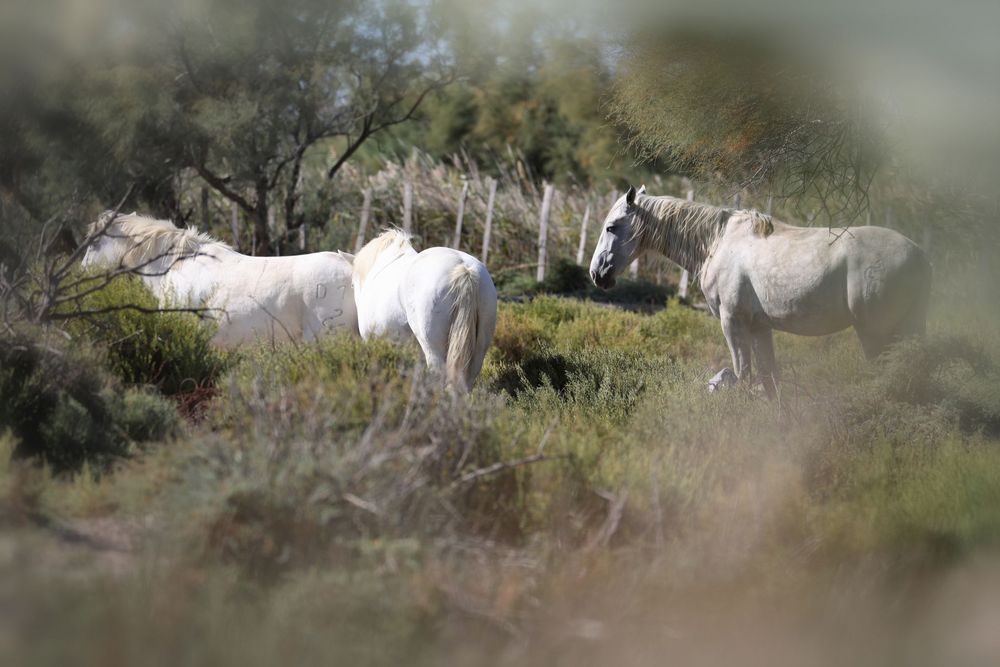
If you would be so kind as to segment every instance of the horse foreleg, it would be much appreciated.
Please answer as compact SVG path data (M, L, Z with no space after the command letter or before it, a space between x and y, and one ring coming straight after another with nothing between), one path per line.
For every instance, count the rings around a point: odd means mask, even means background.
M753 332L753 348L757 366L758 375L769 399L776 398L776 382L777 370L774 353L773 342L773 334L771 329L760 329Z
M751 341L748 329L744 324L734 317L723 313L721 318L723 332L730 350L735 374L741 381L750 379L751 363Z

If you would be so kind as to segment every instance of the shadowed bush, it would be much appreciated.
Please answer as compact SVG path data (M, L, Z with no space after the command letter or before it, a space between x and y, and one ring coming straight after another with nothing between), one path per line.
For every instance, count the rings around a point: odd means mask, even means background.
M538 283L531 275L518 272L501 272L494 276L498 292L502 296L514 299L539 295L554 295L584 299L600 303L620 304L625 307L647 311L663 307L674 292L672 287L656 284L647 280L636 280L620 277L615 287L608 290L602 290L593 285L586 268L565 257L556 257L552 262L543 281Z
M110 382L97 361L84 350L60 349L55 338L36 331L0 337L0 428L11 428L18 441L13 453L17 458L32 458L51 467L56 472L78 471L86 464L98 471L107 470L114 461L128 455L131 443L161 440L178 432L178 419L175 409L163 399L140 390L125 390Z

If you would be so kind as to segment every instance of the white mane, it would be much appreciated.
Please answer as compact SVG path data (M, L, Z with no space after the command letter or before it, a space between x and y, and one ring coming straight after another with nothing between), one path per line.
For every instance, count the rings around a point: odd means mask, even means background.
M190 228L182 229L175 226L169 221L133 214L119 215L111 225L106 228L105 234L112 237L119 235L127 238L133 243L122 256L121 263L126 266L138 267L160 258L166 258L176 262L203 252L204 246L210 245L216 248L231 250L231 246L195 229ZM89 226L88 235L93 235L102 229L104 222L99 220Z
M412 248L411 236L407 233L397 229L390 229L383 232L377 237L368 243L354 256L353 269L358 284L362 284L380 256L386 252L394 253L397 257Z
M705 260L710 254L730 218L737 215L746 217L750 221L754 233L766 237L774 230L770 216L754 210L734 210L667 196L654 196L638 195L635 200L636 211L632 223L632 236L638 240L641 248L657 250L694 274L698 274Z

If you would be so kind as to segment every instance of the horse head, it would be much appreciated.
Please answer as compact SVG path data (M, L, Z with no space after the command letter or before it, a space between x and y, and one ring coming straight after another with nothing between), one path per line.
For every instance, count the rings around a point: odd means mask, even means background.
M605 219L590 266L590 274L594 284L603 289L615 286L616 278L638 255L640 251L638 240L633 232L634 217L637 210L635 202L636 196L645 193L644 185L637 190L631 185L625 194L615 202Z
M127 236L122 233L118 216L111 218L114 213L110 211L106 211L100 215L97 221L89 225L87 231L87 239L88 247L81 261L81 265L84 269L105 267L119 265L132 244Z

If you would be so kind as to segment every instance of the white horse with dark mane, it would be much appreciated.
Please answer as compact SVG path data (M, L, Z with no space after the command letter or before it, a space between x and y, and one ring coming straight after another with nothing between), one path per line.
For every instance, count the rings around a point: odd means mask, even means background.
M193 229L179 229L170 222L132 214L109 219L106 215L88 227L90 245L82 261L84 267L106 268L139 275L162 306L202 309L219 324L212 342L223 347L232 347L257 340L312 340L324 332L338 330L357 331L357 315L351 287L352 256L337 252L323 252L287 257L257 257L242 255L229 246Z
M854 326L866 356L873 359L899 338L924 334L932 269L923 251L915 243L891 229L865 225L842 230L797 227L779 222L757 211L725 209L671 197L648 196L630 187L608 214L589 269L594 283L603 289L614 285L616 276L637 257L648 250L657 251L698 277L711 314L720 318L737 378L750 379L752 349L759 375L769 395L774 395L776 370L771 332L775 329L801 335L827 335Z
M469 390L479 374L496 326L497 296L494 284L485 266L470 254L438 246L418 253L412 246L409 235L397 230L388 230L367 244L355 256L353 281L360 333L365 338L375 335L383 335L396 340L416 339L424 354L428 367L444 374L449 384L457 390Z

